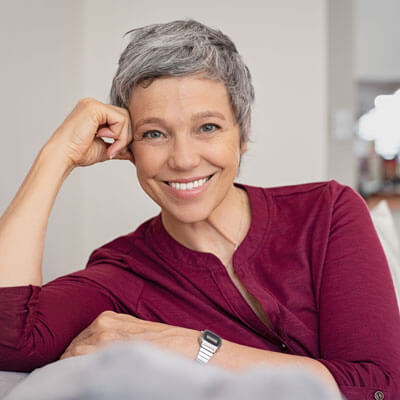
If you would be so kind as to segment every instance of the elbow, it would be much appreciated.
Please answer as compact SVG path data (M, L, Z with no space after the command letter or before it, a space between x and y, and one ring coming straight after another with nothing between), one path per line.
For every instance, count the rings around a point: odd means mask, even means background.
M60 354L55 351L55 347L50 343L35 340L34 336L32 335L21 344L21 342L12 344L13 343L0 343L0 370L6 371L23 372L29 372L55 361L59 358Z
M30 372L37 368L42 367L52 362L56 361L59 357L52 357L48 355L42 355L35 352L31 352L19 350L9 350L11 349L4 350L0 345L0 370L4 371L25 372Z
M340 390L347 400L353 400L367 398L373 399L383 395L385 399L396 399L400 398L400 366L395 363L357 362L353 362L340 360L319 360L327 367L335 379L338 385Z

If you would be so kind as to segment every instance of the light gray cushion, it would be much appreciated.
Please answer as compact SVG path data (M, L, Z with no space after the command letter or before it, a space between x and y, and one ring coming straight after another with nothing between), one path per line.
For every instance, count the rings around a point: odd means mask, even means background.
M130 342L114 344L93 354L60 360L34 371L8 394L4 400L120 400L134 399L147 400L153 399L196 400L212 399L217 400L261 399L300 400L333 400L333 397L317 379L303 368L274 368L259 366L240 373L229 372L211 365L200 365L191 360L181 357L176 354L161 350L146 343Z
M0 399L2 399L6 393L7 393L18 383L28 375L28 373L12 372L4 371L0 371Z

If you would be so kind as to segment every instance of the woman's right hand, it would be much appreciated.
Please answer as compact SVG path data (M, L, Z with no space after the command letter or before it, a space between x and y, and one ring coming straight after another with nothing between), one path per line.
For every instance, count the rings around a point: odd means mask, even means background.
M105 104L91 98L85 98L80 100L65 120L50 138L48 143L52 143L52 149L56 148L65 157L69 167L73 168L79 166L87 166L113 158L118 159L125 159L134 162L133 155L128 146L132 140L132 133L129 112L125 109L116 106ZM111 138L115 140L112 144L104 142L101 137Z

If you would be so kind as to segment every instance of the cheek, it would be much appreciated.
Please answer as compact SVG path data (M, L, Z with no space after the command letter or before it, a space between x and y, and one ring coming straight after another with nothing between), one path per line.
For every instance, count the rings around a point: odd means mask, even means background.
M209 150L210 155L216 162L222 166L228 167L237 166L239 165L240 155L240 150L237 144L233 142L224 143L219 146L213 147L211 151Z
M235 158L237 153L240 152L240 147L238 138L234 131L227 130L219 133L214 137L209 138L197 141L196 145L199 150L204 156L208 155L217 157L221 157L224 159L230 159Z
M144 183L146 179L155 177L159 173L163 166L165 162L164 152L154 147L150 148L150 147L133 146L133 152L135 159L135 163L137 171L137 175L140 181Z

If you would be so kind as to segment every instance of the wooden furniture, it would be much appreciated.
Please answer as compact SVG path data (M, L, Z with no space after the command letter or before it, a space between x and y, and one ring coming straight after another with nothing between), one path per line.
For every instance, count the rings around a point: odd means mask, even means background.
M376 193L378 194L371 195L365 198L365 200L367 204L370 209L377 205L381 200L386 200L388 203L389 207L392 211L399 212L400 212L400 195L394 194L382 194Z

